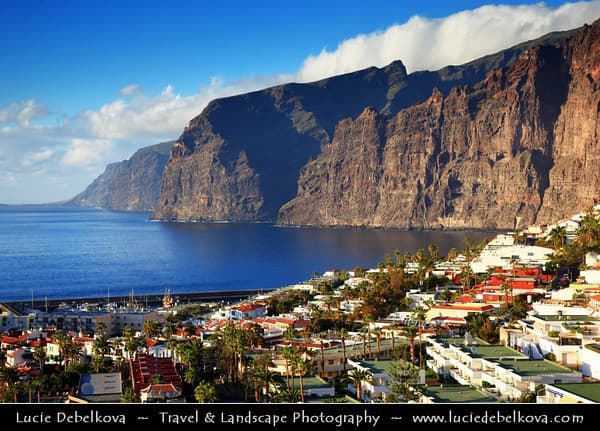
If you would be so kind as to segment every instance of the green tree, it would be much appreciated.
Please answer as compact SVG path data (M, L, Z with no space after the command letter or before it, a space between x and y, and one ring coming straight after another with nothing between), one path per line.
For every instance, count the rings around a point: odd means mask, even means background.
M491 344L496 344L499 339L499 331L492 323L489 319L486 319L485 322L478 332L479 337Z
M144 321L142 329L144 334L148 337L151 338L158 336L160 333L160 326L158 322L154 320L148 320Z
M390 367L390 376L392 383L390 387L390 391L387 395L386 400L388 402L400 402L415 401L419 399L419 394L414 389L414 385L418 380L419 367L417 367L400 354L393 361Z
M348 380L352 383L356 390L356 398L362 402L362 383L371 381L372 377L372 372L368 369L360 368L356 368L348 373Z
M92 344L92 351L93 355L99 357L103 364L105 356L110 352L109 340L107 336L101 335L102 336L97 336L94 340Z
M216 388L212 383L205 381L200 381L194 390L194 394L195 398L198 403L213 403L218 400L218 396Z
M140 401L139 398L131 387L127 387L123 393L120 398L120 402L123 403L136 403Z
M577 241L581 246L584 254L589 251L600 251L600 221L597 213L593 207L592 208L588 208L583 216L580 220L577 232Z
M285 340L291 341L296 339L300 337L299 336L298 330L291 325L289 325L286 329L283 334Z
M561 249L565 246L567 237L567 229L563 226L555 226L549 233L546 239L551 247L555 250Z
M281 355L285 362L286 378L286 384L289 389L290 386L290 366L292 362L297 355L297 351L292 345L282 347L280 351ZM292 387L294 386L292 380ZM292 378L293 380L293 373Z
M293 372L297 373L299 380L299 390L301 398L301 403L304 403L304 382L303 378L306 373L312 370L312 362L310 359L299 356L297 356L292 364L292 368Z
M343 361L343 370L345 373L347 366L347 358L346 337L348 333L348 332L345 328L341 328L338 332L341 340L343 357L342 359Z
M381 343L382 333L381 328L377 327L375 327L372 332L375 336L376 338L377 358L379 359L381 356Z
M45 361L47 357L45 348L43 346L39 345L34 348L33 355L33 359L37 361L39 365L41 375L42 374L44 373L44 369Z
M107 327L105 323L101 321L95 323L95 334L104 335L106 335L105 334Z
M415 339L419 333L419 331L417 327L413 326L408 326L404 328L404 335L408 340L410 348L410 360L412 364L415 364Z

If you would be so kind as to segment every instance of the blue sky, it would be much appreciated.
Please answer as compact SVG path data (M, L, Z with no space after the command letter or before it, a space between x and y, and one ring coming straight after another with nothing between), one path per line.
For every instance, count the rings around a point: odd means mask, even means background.
M248 91L288 81L308 81L373 65L380 67L399 57L412 70L437 68L449 63L460 63L554 30L573 28L600 17L600 1L564 2L505 1L494 4L484 1L429 2L361 0L284 2L280 1L93 1L7 0L0 7L0 72L2 87L0 94L0 202L11 203L56 201L72 197L103 171L105 164L129 157L137 148L178 137L185 124L213 98Z

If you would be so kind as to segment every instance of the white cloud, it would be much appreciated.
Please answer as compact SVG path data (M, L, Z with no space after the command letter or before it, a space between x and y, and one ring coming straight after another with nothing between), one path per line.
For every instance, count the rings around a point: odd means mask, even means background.
M130 99L120 98L104 105L98 110L86 110L82 115L88 129L93 136L106 139L138 139L142 138L158 141L178 137L187 123L201 112L208 102L219 97L223 97L255 90L288 81L292 78L288 75L275 75L277 76L251 78L233 82L226 85L223 80L217 77L212 78L210 84L200 89L196 94L184 95L177 93L172 85L168 85L156 96L146 96L138 86L131 85L125 88L135 88L135 97ZM132 94L127 89L126 93ZM121 94L125 93L122 88Z
M396 24L383 31L360 35L343 41L332 51L324 49L317 55L312 55L306 58L297 74L297 80L303 82L314 81L325 77L353 71L372 66L382 67L398 59L402 60L409 71L428 69L435 70L447 65L463 63L553 31L571 29L596 19L600 16L600 1L568 3L556 9L550 8L543 3L518 6L490 5L471 10L464 11L439 19L430 19L418 16L413 17L404 24Z
M111 152L113 144L111 141L98 139L82 139L76 138L71 140L71 142L66 152L61 160L61 164L68 167L89 168L97 168L98 162L103 163L107 155Z
M21 102L14 102L5 107L0 110L0 123L15 123L22 127L29 127L31 120L45 117L49 112L42 106L32 99L29 100Z
M139 93L141 90L140 86L135 84L133 84L122 88L119 92L122 96L133 96Z
M45 161L49 159L55 154L55 150L47 148L37 152L31 153L25 156L22 161L22 167L29 167L37 163Z

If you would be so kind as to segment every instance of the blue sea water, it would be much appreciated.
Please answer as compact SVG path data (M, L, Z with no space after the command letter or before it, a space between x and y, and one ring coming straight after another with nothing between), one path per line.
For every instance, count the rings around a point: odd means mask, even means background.
M162 294L168 286L173 293L276 288L309 279L312 273L333 269L351 269L357 266L373 266L394 249L411 253L430 244L437 244L443 254L452 247L463 249L465 236L477 241L492 236L483 232L430 232L372 229L283 228L268 224L215 223L211 224L149 222L147 213L129 213L47 206L0 206L0 301L55 298L105 297L109 291L111 295L127 295L133 290L136 295Z

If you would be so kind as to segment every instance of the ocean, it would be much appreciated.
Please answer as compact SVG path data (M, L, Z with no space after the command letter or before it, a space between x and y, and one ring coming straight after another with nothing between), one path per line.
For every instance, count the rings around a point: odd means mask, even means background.
M435 243L443 254L453 247L462 250L466 236L476 241L493 237L492 233L472 231L409 231L386 229L338 228L290 228L261 223L171 223L149 222L147 213L131 213L49 206L0 206L0 301L13 301L92 297L126 296L133 290L135 295L163 294L167 287L174 293L189 293L277 288L309 279L314 272L322 273L326 270L376 266L386 253L393 254L394 249L412 253Z

